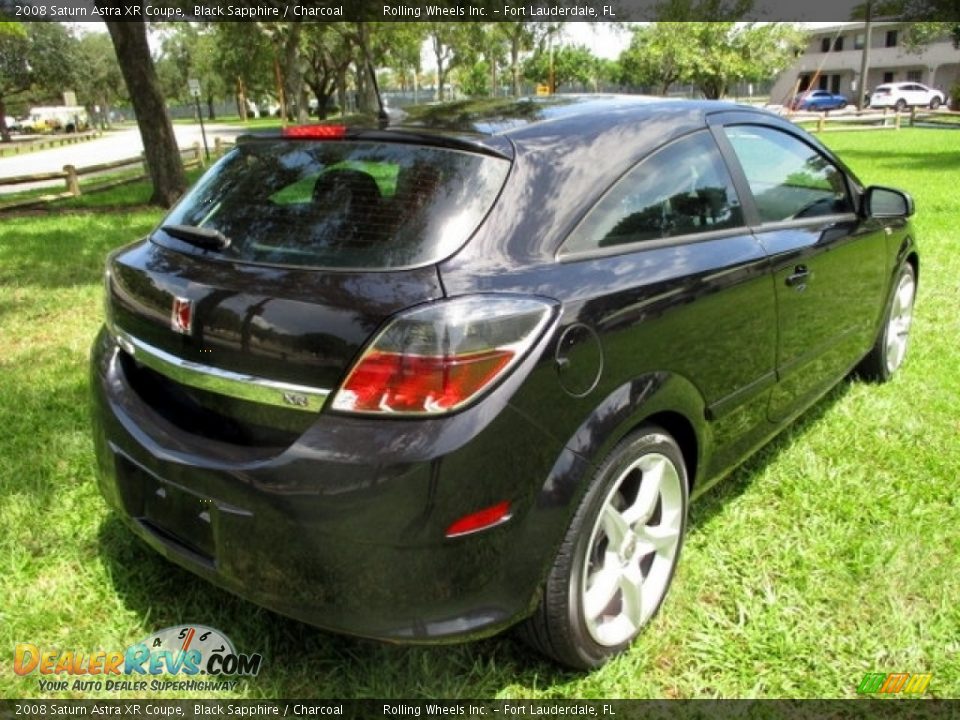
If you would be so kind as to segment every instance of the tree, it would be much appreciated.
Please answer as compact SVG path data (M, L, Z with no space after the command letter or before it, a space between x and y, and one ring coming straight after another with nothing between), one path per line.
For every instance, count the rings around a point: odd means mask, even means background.
M381 23L377 34L385 46L385 61L398 77L401 90L408 87L407 78L412 78L410 84L414 94L414 103L418 102L419 76L422 71L421 51L426 35L427 29L424 23L416 22Z
M231 88L237 102L238 114L246 119L247 99L261 100L265 95L272 94L275 83L274 76L274 57L270 44L264 41L264 35L257 23L252 22L212 23L214 36L213 68L220 78L224 88Z
M572 46L562 46L552 51L552 69L551 65L551 52L547 50L539 50L525 62L524 73L528 80L541 84L548 84L552 81L551 92L556 92L557 88L574 82L584 85L593 85L597 80L599 68L597 59L585 45L576 45Z
M217 39L213 27L208 24L186 23L164 23L165 36L162 42L162 57L157 63L157 70L165 97L178 99L183 102L192 103L193 99L188 92L188 79L195 79L199 81L207 106L209 119L215 119L214 103L216 98L224 96L228 87L216 67Z
M458 24L440 21L427 23L427 37L434 55L436 65L437 89L437 100L442 102L445 98L445 88L448 75L456 60L456 47L458 40L462 39L462 26Z
M618 61L621 68L621 81L624 85L643 88L653 88L659 95L666 95L671 86L688 78L691 72L697 50L687 36L686 22L657 22L650 25L635 27L629 47L621 53Z
M766 79L782 71L802 48L805 35L793 25L784 23L758 24L742 24L730 22L659 22L636 29L629 48L622 53L620 59L624 84L657 88L659 94L666 94L671 85L680 82L694 84L708 100L723 97L731 83L741 80L758 81Z
M345 80L347 71L353 59L353 48L351 40L351 34L338 28L339 23L311 23L304 26L302 52L307 70L304 75L304 80L315 96L318 104L317 110L318 116L322 118L327 115L331 99Z
M99 122L101 127L105 127L109 122L110 109L122 96L124 89L124 81L109 35L105 33L88 33L78 38L77 48L78 64L84 71L78 74L76 85L78 96L85 104L99 107Z
M717 99L724 96L730 84L736 81L761 82L778 74L788 67L806 44L806 33L788 23L738 25L719 35L714 35L708 30L701 36L705 46L713 49L697 58L692 80L708 99ZM715 53L721 59L718 63L711 63L711 56ZM700 25L723 25L719 23L704 23Z
M521 94L521 80L523 69L521 55L543 45L545 38L554 33L561 27L562 23L546 23L527 21L496 22L496 30L506 41L509 54L509 67L511 72L513 95L518 98Z
M187 186L182 160L170 120L167 114L163 96L147 40L145 23L119 20L105 20L136 116L146 158L146 162L153 186L153 193L149 202L169 208L182 194ZM106 6L106 0L99 0L98 7Z
M5 143L11 140L5 121L8 101L23 95L33 100L61 99L64 90L71 88L75 81L76 55L76 40L64 25L53 22L39 22L26 24L2 22L0 26L0 136Z

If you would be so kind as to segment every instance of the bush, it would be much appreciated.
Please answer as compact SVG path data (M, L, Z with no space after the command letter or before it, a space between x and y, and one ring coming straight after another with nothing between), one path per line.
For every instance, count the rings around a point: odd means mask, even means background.
M960 111L960 81L957 81L952 87L950 91L949 108L954 111Z

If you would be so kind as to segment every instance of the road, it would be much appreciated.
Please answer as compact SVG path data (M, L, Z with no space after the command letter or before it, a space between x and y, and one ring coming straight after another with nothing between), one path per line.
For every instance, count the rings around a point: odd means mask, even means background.
M139 129L133 128L107 132L100 139L24 154L0 158L0 177L5 177L47 172L60 172L65 165L71 164L79 168L138 156L143 150ZM249 131L242 126L219 124L206 124L208 144L212 150L215 136L225 140L232 140L237 136ZM199 124L191 125L178 124L173 126L180 147L190 147L196 142L203 144ZM34 188L51 186L58 187L64 186L62 180L0 187L0 194L18 192Z

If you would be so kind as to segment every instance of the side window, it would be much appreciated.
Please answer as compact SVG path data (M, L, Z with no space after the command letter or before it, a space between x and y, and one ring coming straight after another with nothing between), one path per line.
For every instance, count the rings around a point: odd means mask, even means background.
M565 242L562 252L573 253L740 226L743 222L740 204L727 169L709 132L702 131L676 141L652 154L627 173L593 208Z
M767 223L853 212L844 176L834 164L807 144L786 133L768 127L743 125L726 127L725 131L740 162L753 195L761 221Z

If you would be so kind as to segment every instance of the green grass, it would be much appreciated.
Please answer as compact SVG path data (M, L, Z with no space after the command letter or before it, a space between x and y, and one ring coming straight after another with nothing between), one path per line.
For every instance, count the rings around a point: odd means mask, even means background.
M108 512L96 489L87 402L87 351L101 320L101 270L106 252L143 235L161 216L156 210L102 214L66 210L49 216L6 219L0 225L0 427L0 671L0 697L41 697L35 675L22 679L12 673L12 646L24 641L67 649L119 649L162 627L189 621L213 625L231 637L241 651L264 653L263 673L218 697L581 697L851 697L865 672L933 672L930 695L960 697L960 389L960 265L955 198L960 179L960 148L955 130L824 134L865 182L900 186L915 194L922 259L915 331L908 362L892 384L881 386L845 381L793 426L695 504L680 570L663 612L626 655L590 675L559 671L509 637L444 648L394 647L330 635L265 611L200 581L149 551Z

